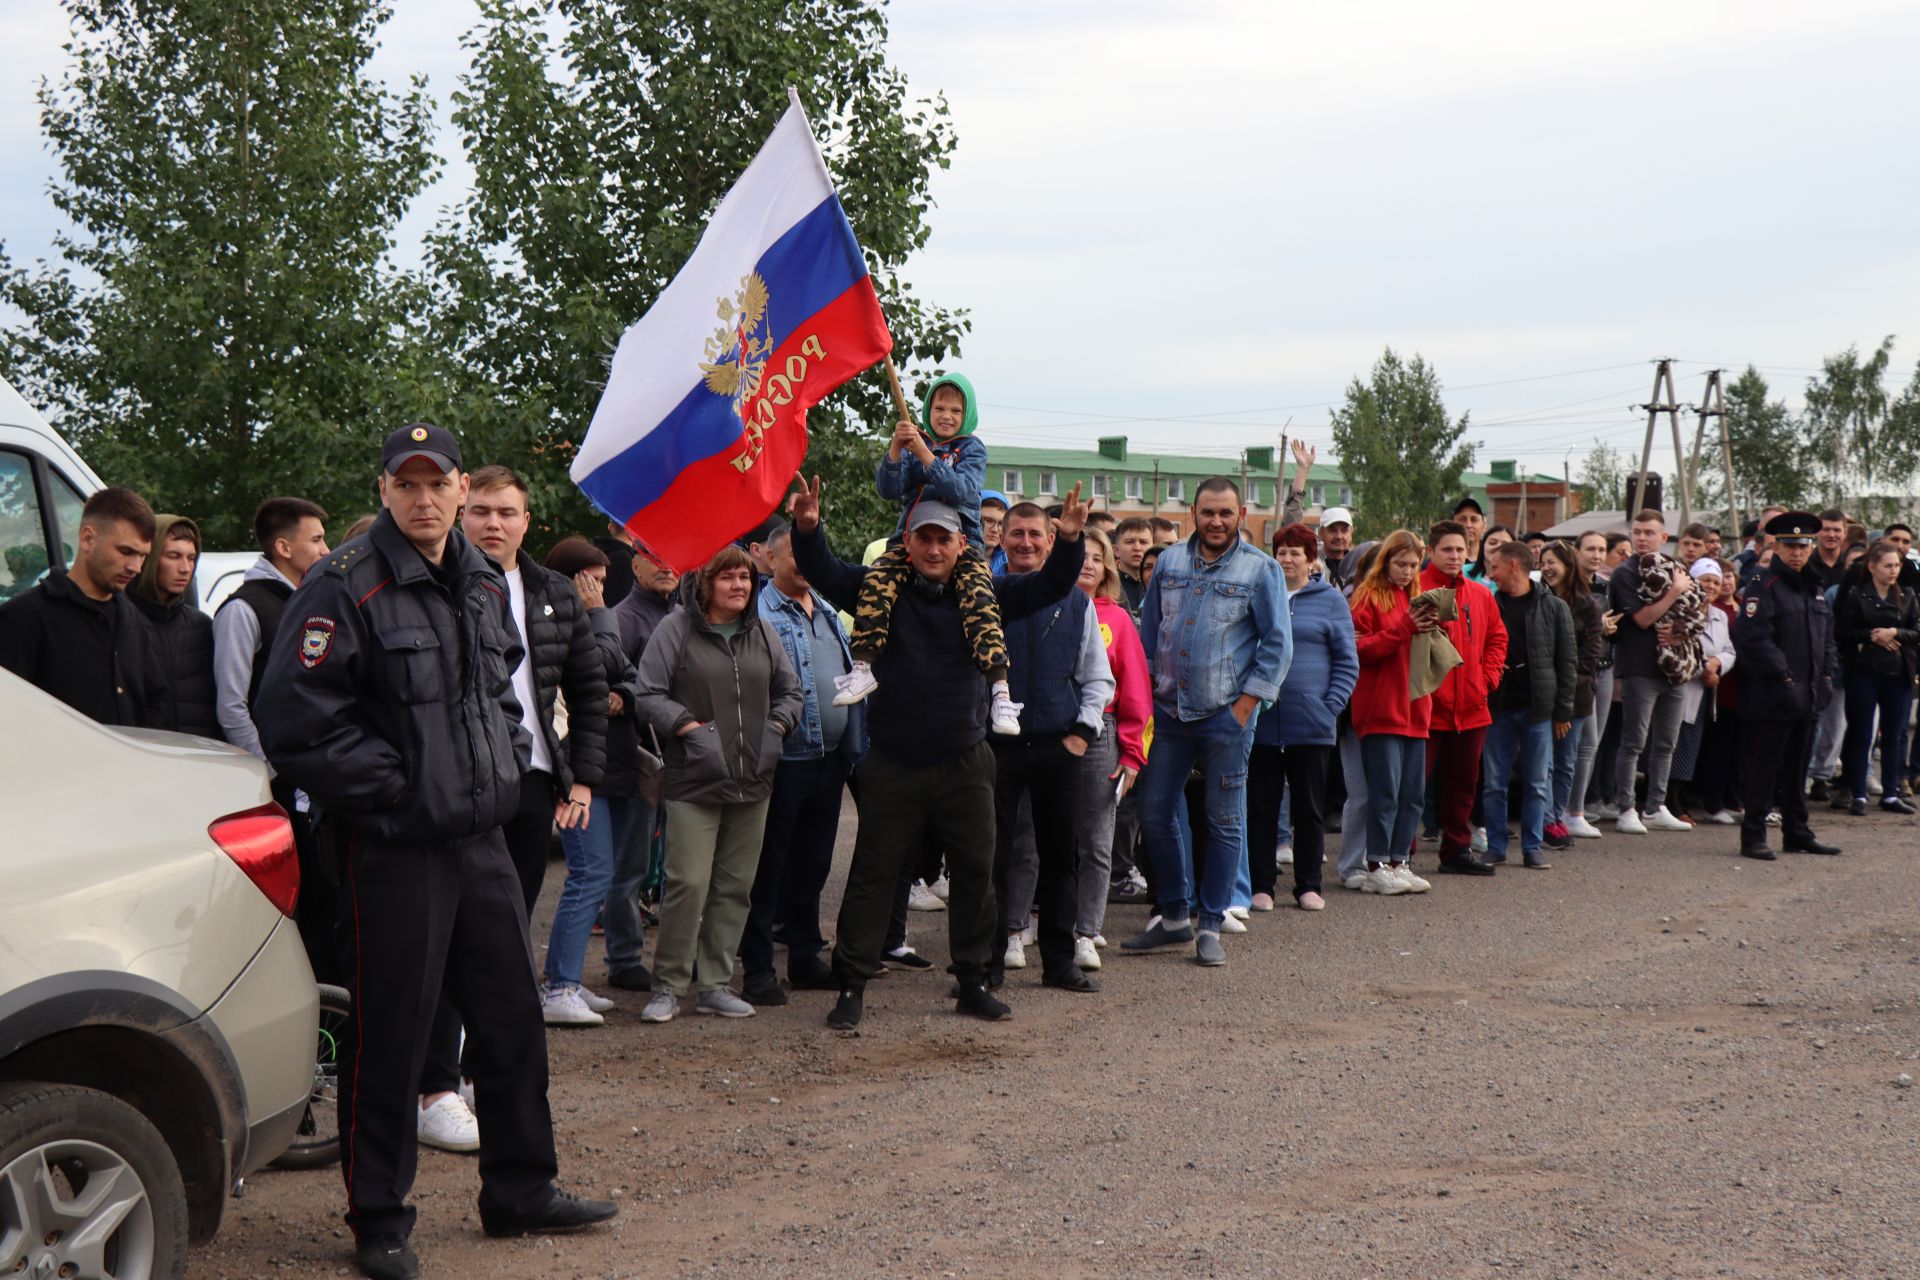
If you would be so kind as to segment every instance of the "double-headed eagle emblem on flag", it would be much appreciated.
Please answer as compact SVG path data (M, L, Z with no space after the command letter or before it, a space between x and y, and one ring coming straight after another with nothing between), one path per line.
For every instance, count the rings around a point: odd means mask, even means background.
M721 323L705 344L706 361L699 362L708 391L731 398L735 413L744 416L744 405L759 392L766 360L773 346L768 328L768 288L756 271L743 277L736 295L717 299L716 314Z

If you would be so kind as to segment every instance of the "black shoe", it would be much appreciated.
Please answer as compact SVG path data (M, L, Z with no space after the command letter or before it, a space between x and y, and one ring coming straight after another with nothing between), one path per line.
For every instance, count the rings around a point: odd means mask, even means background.
M889 967L899 969L904 972L922 972L934 968L933 962L920 955L910 947L904 947L898 952L887 952L885 962Z
M630 967L609 971L607 985L619 989L642 992L651 992L653 988L652 975L644 964L636 964Z
M956 1012L969 1014L990 1021L1002 1021L1012 1018L1012 1009L990 993L984 984L963 982L958 984Z
M418 1280L422 1273L418 1257L405 1239L394 1237L360 1240L355 1245L355 1260L362 1274L372 1280Z
M1857 796L1852 799L1848 808L1852 816L1866 816L1868 809L1866 797Z
M1497 873L1494 866L1469 854L1441 859L1438 868L1439 873L1478 876L1492 876Z
M619 1207L613 1202L587 1199L556 1190L553 1196L542 1209L526 1216L489 1216L483 1211L481 1217L485 1235L498 1238L573 1230L606 1221L617 1215Z
M756 1006L785 1006L788 1002L788 996L773 972L768 970L746 974L743 980L741 995L747 1002Z
M1916 813L1916 805L1896 796L1889 798L1883 798L1878 806L1882 812L1905 815L1912 815Z
M863 1017L864 989L852 987L841 987L836 1004L827 1016L826 1022L829 1028L845 1031L857 1029Z
M1853 808L1854 800L1847 795L1844 790L1836 790L1832 795L1829 805L1830 809L1836 811L1846 811ZM1855 809L1856 813L1862 811Z
M840 985L830 966L815 961L809 965L789 967L788 978L789 985L795 990L838 990Z
M1490 853L1483 855L1479 855L1479 860L1490 866L1496 867L1506 865L1508 860L1505 854L1494 854Z
M1740 857L1768 861L1777 860L1777 856L1771 848L1765 844L1743 845L1740 850Z
M1840 855L1841 848L1823 843L1811 837L1784 844L1785 852L1831 856Z
M1551 864L1540 857L1536 856L1524 858L1524 867L1527 869L1542 870L1551 868Z
M1076 993L1097 993L1100 989L1098 982L1079 969L1073 968L1056 975L1043 975L1042 982L1043 986Z
M1816 779L1812 783L1807 797L1813 801L1824 801L1830 799L1830 791L1827 781Z

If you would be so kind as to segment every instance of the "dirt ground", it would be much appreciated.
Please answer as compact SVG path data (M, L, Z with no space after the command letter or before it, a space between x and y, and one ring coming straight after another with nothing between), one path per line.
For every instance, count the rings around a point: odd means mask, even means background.
M1489 881L1438 877L1425 897L1374 898L1331 889L1325 913L1278 910L1228 942L1230 965L1205 972L1180 955L1108 956L1098 996L1040 989L1037 967L1009 975L1013 1021L990 1025L954 1015L941 971L874 982L861 1035L839 1038L822 1025L831 993L797 992L790 1006L738 1021L686 1016L660 1028L637 1022L642 997L627 997L603 1029L551 1031L552 1097L564 1186L623 1203L612 1226L575 1236L492 1242L479 1231L473 1158L423 1151L415 1239L430 1277L1302 1276L1916 1277L1920 1268L1914 1199L1920 1035L1920 833L1914 820L1818 815L1845 857L1741 861L1732 829L1578 842L1545 873L1508 869ZM191 1273L211 1277L353 1275L337 1171L259 1174ZM913 942L945 964L944 916L915 914ZM1116 943L1144 923L1144 908L1113 908L1105 933ZM556 864L535 930L540 940L562 875ZM587 980L603 977L596 945Z

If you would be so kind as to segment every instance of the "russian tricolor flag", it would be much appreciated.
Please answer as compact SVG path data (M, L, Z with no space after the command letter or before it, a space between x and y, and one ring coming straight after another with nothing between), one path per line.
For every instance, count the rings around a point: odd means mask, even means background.
M608 383L571 469L572 479L598 508L630 531L653 555L680 572L697 567L733 538L760 522L780 503L807 450L803 413L832 391L891 352L892 343L866 265L797 97L763 148L719 206L689 261L644 316L624 333L613 359Z

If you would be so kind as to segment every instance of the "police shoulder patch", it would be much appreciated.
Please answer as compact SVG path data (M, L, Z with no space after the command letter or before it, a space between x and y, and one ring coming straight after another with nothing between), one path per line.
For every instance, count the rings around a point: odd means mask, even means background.
M1760 603L1758 599L1749 599L1745 604L1745 616L1752 617L1756 616L1759 611Z
M322 616L310 616L304 622L300 646L300 660L304 668L311 669L323 662L331 653L336 633L336 624L334 619Z

